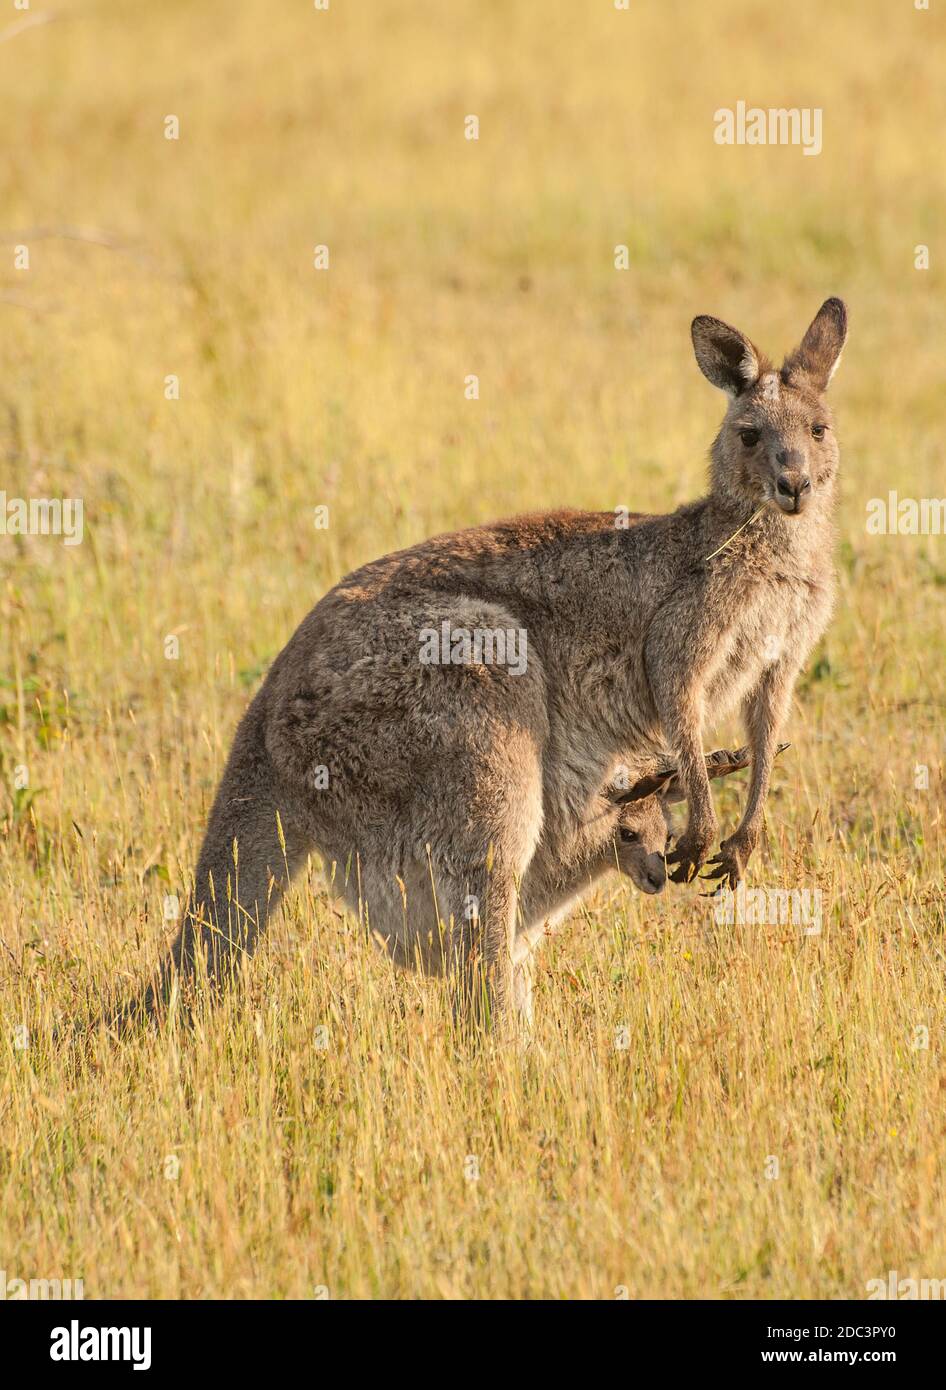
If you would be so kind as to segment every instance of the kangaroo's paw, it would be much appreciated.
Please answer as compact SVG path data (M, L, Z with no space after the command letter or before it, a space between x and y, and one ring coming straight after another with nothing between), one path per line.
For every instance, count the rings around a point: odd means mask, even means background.
M720 843L720 852L706 861L710 868L701 876L705 880L719 880L716 892L727 886L734 890L744 876L745 869L753 848L752 842L744 838L735 835Z
M670 880L676 883L689 883L694 879L705 860L713 838L712 834L691 833L687 830L677 843L675 847L666 857L666 865L676 865L674 871L669 874Z

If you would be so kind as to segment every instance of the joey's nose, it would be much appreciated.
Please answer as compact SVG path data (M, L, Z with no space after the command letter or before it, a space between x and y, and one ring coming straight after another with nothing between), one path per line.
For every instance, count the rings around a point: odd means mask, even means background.
M666 871L662 862L649 866L646 875L646 883L649 891L653 893L658 893L662 891L665 885L666 879Z

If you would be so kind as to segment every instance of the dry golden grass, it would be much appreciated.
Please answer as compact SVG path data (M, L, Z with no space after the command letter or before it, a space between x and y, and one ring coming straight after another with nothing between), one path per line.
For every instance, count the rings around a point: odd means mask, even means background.
M888 1270L946 1277L943 766L946 539L867 536L869 497L943 493L944 171L934 144L946 121L941 13L843 0L672 6L469 3L284 4L82 2L0 44L8 159L0 173L0 448L7 495L83 497L86 541L1 537L0 776L0 1265L10 1277L83 1277L87 1296L479 1296L855 1296ZM720 313L773 350L789 347L828 293L849 301L852 335L834 390L844 449L839 611L796 697L755 879L823 889L824 931L717 925L691 889L644 902L616 882L590 901L543 958L533 1048L455 1048L440 987L393 971L329 909L314 871L296 888L240 991L196 1030L115 1044L98 1035L79 1058L49 1041L53 1021L86 1018L141 975L164 941L163 894L184 891L233 728L262 671L312 603L347 569L437 530L551 504L667 510L698 492L721 404L698 374L687 339L693 313ZM715 146L712 112L737 101L824 108L824 153ZM734 824L739 790L718 796L723 824ZM932 269L914 270L915 244L932 244ZM466 114L480 115L480 141L462 139ZM30 245L30 271L14 270L14 245ZM631 270L613 269L615 244L630 246ZM330 246L330 271L311 268L318 243ZM466 374L480 375L480 401L463 399ZM72 227L112 244L44 234ZM180 140L164 140L165 115L180 117ZM167 375L180 376L181 400L164 400Z

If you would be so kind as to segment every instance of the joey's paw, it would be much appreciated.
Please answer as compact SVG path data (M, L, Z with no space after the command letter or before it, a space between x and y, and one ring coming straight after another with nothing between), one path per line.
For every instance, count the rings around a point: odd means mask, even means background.
M744 875L746 866L753 849L751 842L737 835L721 841L719 853L709 859L707 872L702 875L703 880L717 880L716 892L727 886L734 890Z
M666 857L666 864L677 866L668 875L671 881L677 883L689 883L694 879L705 860L713 839L713 834L692 834L688 831L680 839L674 848Z

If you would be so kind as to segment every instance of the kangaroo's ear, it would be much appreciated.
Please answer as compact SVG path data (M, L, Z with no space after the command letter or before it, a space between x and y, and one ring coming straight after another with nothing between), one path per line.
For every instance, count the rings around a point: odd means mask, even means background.
M699 316L692 321L691 332L696 359L705 377L715 386L735 397L757 382L761 369L761 356L747 337L727 324L711 316Z
M844 303L839 298L829 298L821 307L808 329L799 347L787 357L782 369L782 376L787 379L797 375L804 375L819 392L824 391L832 377L840 360L847 333L847 312Z

